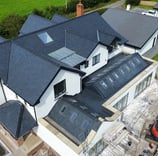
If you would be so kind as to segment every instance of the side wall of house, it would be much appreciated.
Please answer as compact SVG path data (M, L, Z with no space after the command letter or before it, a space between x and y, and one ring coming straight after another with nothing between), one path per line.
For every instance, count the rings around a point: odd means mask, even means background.
M132 53L138 52L141 56L142 55L146 53L148 51L153 47L154 47L157 42L158 32L157 30L152 36L145 44L141 49L135 48L131 46L124 45L122 48L122 50L123 52Z
M35 109L36 109L37 116L38 118L46 116L50 111L58 100L62 95L70 95L72 96L76 94L80 93L82 88L81 87L82 84L80 75L78 73L74 73L69 71L64 70L60 70L60 71L56 76L52 83L49 86L43 95L40 100L40 103L36 105ZM55 99L54 86L55 85L62 81L65 80L66 82L66 92L64 93L60 96L56 98Z
M108 58L108 51L107 47L106 47L102 45L98 45L94 50L90 56L89 56L87 60L88 62L88 67L84 68L86 67L84 65L80 66L80 70L81 70L87 74L83 77L85 77L89 75L97 70L106 64L107 64ZM93 57L99 55L100 53L100 59L99 63L98 63L94 65L92 65L92 63Z
M139 54L142 55L152 48L153 47L154 47L157 42L158 32L157 30L152 36L140 50L139 49Z
M3 89L4 89L3 86L3 85L0 81L0 105L6 102L5 97L6 96Z
M61 156L78 156L78 154L73 151L69 146L64 143L54 134L50 131L48 130L47 125L42 125L44 124L39 123L38 127L35 129L34 130L37 135L45 142L53 149L55 149L56 152Z

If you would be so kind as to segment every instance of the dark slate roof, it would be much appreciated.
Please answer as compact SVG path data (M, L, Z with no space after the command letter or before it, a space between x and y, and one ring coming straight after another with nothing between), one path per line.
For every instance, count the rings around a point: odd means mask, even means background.
M158 19L154 17L142 15L142 14L132 12L123 10L121 9L108 9L102 16L107 23L116 31L126 38L129 41L125 44L138 48L141 48L150 38L156 31L158 28Z
M129 55L125 54L120 54L111 59L106 66L96 72L92 74L87 78L84 79L84 85L90 90L94 90L98 95L102 97L105 102L107 100L112 96L141 72L151 64L151 63L145 60L137 53Z
M156 10L158 10L158 3L156 3L156 4L153 8Z
M71 97L66 96L64 97L58 101L50 112L48 116L51 120L57 124L55 124L53 125L57 128L74 142L78 145L85 140L91 130L97 131L101 123L96 117L90 114L90 112L88 113L86 109L84 109L85 106L81 102Z
M11 50L11 42L6 42L0 45L0 78L3 79L4 82L8 81L7 80L8 71L9 67L10 50Z
M17 39L18 44L25 47L26 49L31 50L38 53L50 53L56 50L65 46L66 47L74 51L79 55L83 57L88 57L91 53L98 43L106 44L107 46L111 46L111 42L116 38L122 42L124 43L126 40L120 35L111 28L102 18L98 13L94 12L95 13L88 14L80 17L65 21L65 22L55 25L27 35L25 37ZM46 45L42 43L38 36L41 32L47 32L52 39L54 41ZM100 40L98 40L98 36L97 34L98 30L100 33L104 33L104 35L100 35Z
M87 77L83 81L83 88L82 92L72 97L70 96L65 96L58 101L52 109L49 114L46 118L63 133L73 141L77 144L79 144L85 140L89 133L92 129L96 131L99 127L101 123L98 119L98 117L103 117L101 118L109 117L113 115L113 113L102 106L104 102L118 91L125 85L141 72L147 67L151 64L151 63L144 60L139 54L136 53L131 55L125 54L120 54L110 60L106 66ZM86 126L83 128L84 122Z
M13 101L9 101L1 105L0 106L0 124L2 124L7 131L16 139L21 138L19 137L23 136L31 131L37 124L36 122L28 111L21 102L11 100Z
M24 98L28 103L34 105L45 90L53 79L57 73L59 71L60 67L59 65L53 64L37 56L23 48L15 44L12 44L9 63L8 78L7 83L8 87L12 89L16 93L20 96Z
M8 39L6 39L1 36L0 37L0 43L2 43L7 40Z
M69 19L63 16L56 14L54 14L51 20L52 23L56 24L64 22L68 20L69 20Z
M78 69L73 67L82 62L90 55L98 43L106 44L107 46L111 46L111 44L116 38L122 42L126 40L113 30L102 18L98 13L94 12L94 13L89 14L63 22L59 24L48 27L35 32L23 35L13 40L0 44L0 55L1 53L0 61L0 76L9 88L10 88L30 104L34 105L38 103L40 98L47 88L55 76L61 68L78 73L83 75L84 73ZM63 48L66 47L70 51L74 51L74 56L70 58L71 65L67 60L60 61L56 58L52 58L49 54ZM44 33L44 39L50 43L44 43L39 36L42 34L40 33ZM32 21L35 15L30 15L28 20ZM74 59L75 56L75 63Z
M25 34L39 30L43 28L45 28L53 25L53 23L49 20L40 16L32 14L30 14L25 22L22 27L20 31L20 34Z

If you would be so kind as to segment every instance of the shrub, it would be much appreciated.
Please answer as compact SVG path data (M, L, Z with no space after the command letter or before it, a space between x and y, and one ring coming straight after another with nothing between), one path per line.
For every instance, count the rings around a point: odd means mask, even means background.
M135 6L140 4L140 0L126 0L126 6L127 4L134 5L135 5Z
M26 18L27 17L23 17L18 15L12 15L5 17L0 23L0 33L3 37L8 38L13 38L17 36L18 36L19 31L23 24Z

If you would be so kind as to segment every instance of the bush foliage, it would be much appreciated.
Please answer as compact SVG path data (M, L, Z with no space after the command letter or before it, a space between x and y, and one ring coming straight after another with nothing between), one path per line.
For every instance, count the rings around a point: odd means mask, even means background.
M6 17L1 21L0 22L0 36L2 36L6 38L14 38L14 37L18 36L19 31L23 24L26 18L27 17L16 15L11 15ZM45 17L49 19L51 19L54 14L57 13L61 15L69 14L75 12L76 8L76 4L80 1L78 0L72 0L68 2L66 6L59 7L53 6L46 7L44 10L34 9L33 12L34 14ZM83 3L85 8L90 8L95 6L100 3L104 2L108 2L111 0L84 0ZM136 1L138 0L134 0L132 1ZM126 0L128 1L130 0Z
M13 38L17 36L19 31L22 26L23 22L24 24L25 19L26 18L18 15L11 15L6 17L0 22L0 32L1 36L5 37L6 38Z
M140 0L126 0L126 6L127 4L134 5L135 6L140 4Z

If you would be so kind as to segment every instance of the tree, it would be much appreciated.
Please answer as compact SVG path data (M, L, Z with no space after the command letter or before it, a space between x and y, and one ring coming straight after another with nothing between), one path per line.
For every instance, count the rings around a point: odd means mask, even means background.
M135 6L140 4L140 0L126 0L126 6L127 4L134 5L135 5Z
M10 15L8 16L3 19L2 20L0 23L0 35L3 36L3 37L8 39L9 38L13 38L17 36L18 36L19 31L23 24L25 20L25 17L24 17L17 15Z

